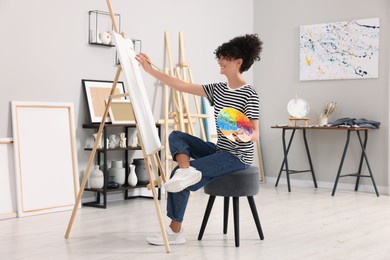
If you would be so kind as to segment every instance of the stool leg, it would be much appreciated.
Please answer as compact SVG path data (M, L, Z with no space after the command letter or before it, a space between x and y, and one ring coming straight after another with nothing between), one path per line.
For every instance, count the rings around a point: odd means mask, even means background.
M216 197L210 194L207 206L205 212L204 217L202 222L200 232L199 230L198 240L201 240L203 236L204 232L205 229L207 224L210 213L214 203Z
M224 210L223 219L224 217L223 222L223 233L226 234L227 234L228 220L229 203L229 197L224 197Z
M233 209L234 225L235 243L236 247L239 247L240 244L239 239L240 241L239 234L239 197L233 197Z
M264 237L260 222L256 207L255 202L253 196L248 196L247 198L250 206L255 223L261 240L265 239L264 238Z

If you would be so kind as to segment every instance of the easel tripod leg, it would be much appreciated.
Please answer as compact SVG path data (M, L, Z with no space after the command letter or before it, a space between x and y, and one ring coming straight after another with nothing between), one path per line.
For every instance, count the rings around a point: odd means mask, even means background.
M95 143L88 162L80 188L78 195L77 195L72 214L70 219L68 225L65 235L65 238L68 239L71 230L77 211L79 205L88 179L90 173L90 169L94 159L97 149L98 144L100 141L104 127L106 118L108 114L109 108L111 104L111 99L110 97L106 106L102 120L100 124ZM111 91L110 96L114 94L121 70L121 66L118 66L114 81L112 87Z
M260 173L260 182L263 183L265 181L264 170L262 156L260 141L260 137L259 139L256 143L257 149L258 158Z
M154 202L157 213L161 231L162 236L164 241L166 252L168 253L170 252L170 248L168 239L167 234L165 228L165 226L161 212L160 206L158 202L157 195L155 189L155 187L152 187L151 192L152 190L153 198ZM151 172L150 167L146 167L148 174L148 176L150 183L153 183L153 180ZM149 165L149 161L147 157L145 157L145 161L146 165Z

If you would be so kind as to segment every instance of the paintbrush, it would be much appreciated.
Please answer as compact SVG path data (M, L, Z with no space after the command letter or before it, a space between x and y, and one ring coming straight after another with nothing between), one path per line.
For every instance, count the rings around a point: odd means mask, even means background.
M153 67L158 70L161 71L162 71L159 67L154 64L147 58L145 60Z

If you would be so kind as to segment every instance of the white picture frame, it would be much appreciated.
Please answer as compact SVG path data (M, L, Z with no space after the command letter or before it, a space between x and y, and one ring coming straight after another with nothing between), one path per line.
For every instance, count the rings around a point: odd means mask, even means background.
M14 146L16 190L17 196L17 209L18 217L20 217L67 210L71 210L74 206L79 187L79 181L75 135L73 104L69 103L34 102L12 101L12 118Z

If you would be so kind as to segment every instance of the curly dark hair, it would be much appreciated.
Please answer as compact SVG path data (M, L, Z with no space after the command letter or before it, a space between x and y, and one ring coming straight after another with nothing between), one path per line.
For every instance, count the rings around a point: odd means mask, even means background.
M260 53L262 50L262 46L263 42L259 39L257 34L247 34L243 36L238 36L229 41L224 43L216 49L214 53L219 60L222 57L226 59L237 59L242 58L243 62L240 68L241 73L250 69L254 61L260 61Z

